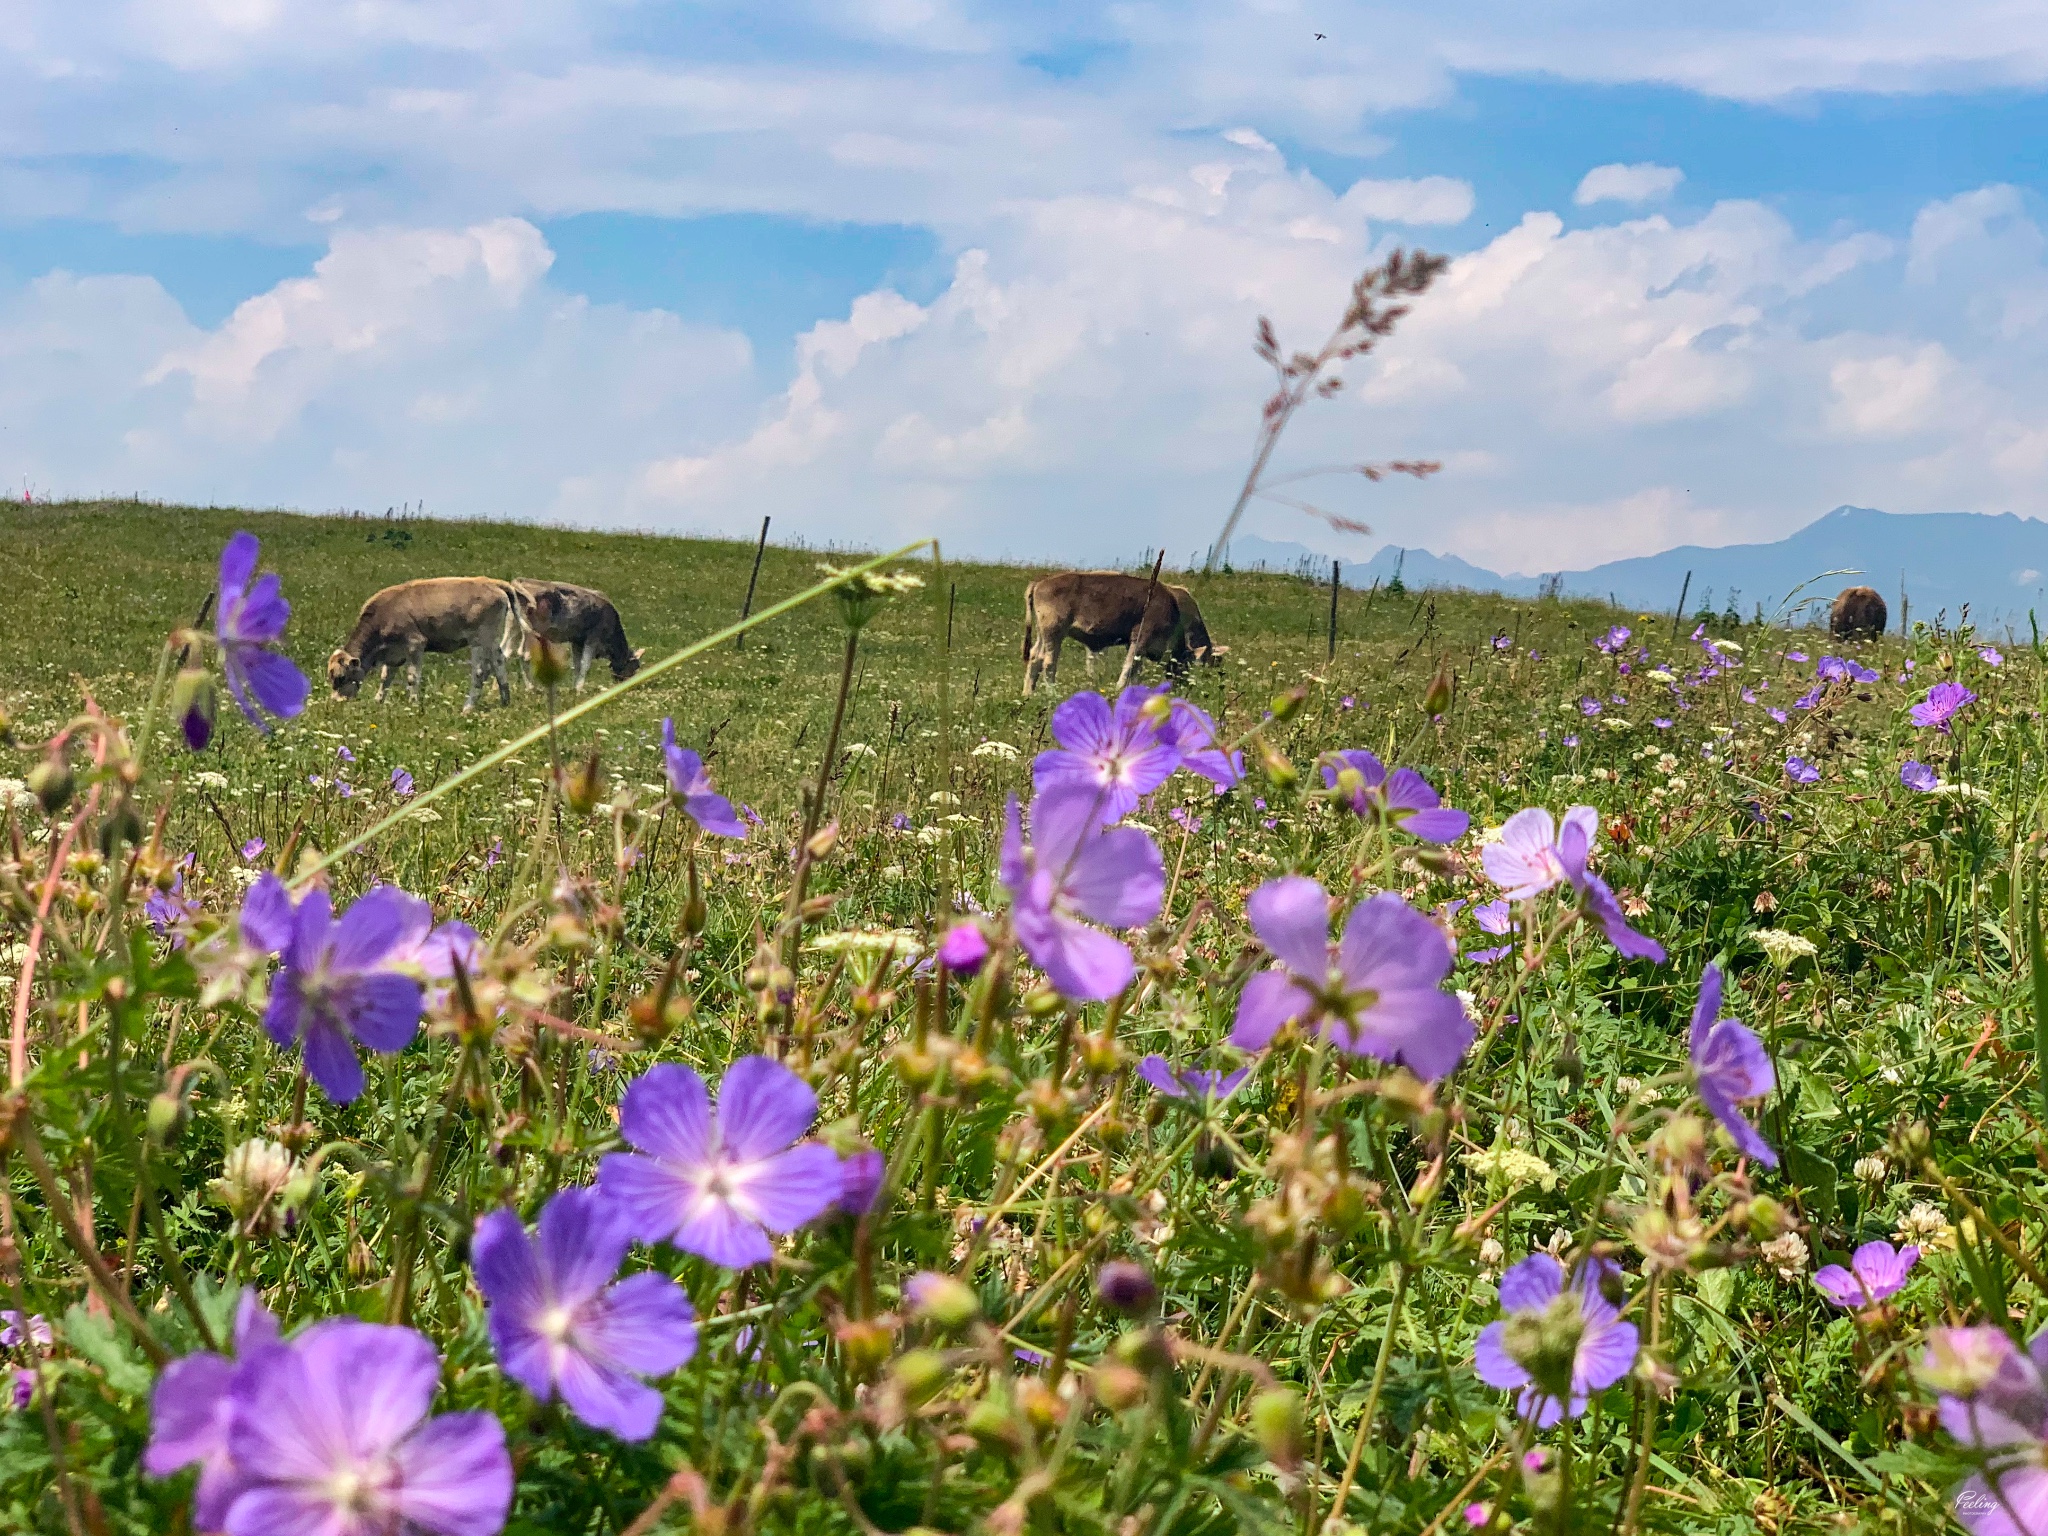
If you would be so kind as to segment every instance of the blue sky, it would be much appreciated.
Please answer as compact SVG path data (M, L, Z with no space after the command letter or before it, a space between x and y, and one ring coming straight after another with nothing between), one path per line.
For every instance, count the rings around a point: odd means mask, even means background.
M471 0L340 9L291 0L134 0L94 15L37 0L0 56L9 90L0 118L0 485L59 495L113 490L319 508L421 501L442 512L734 532L766 510L809 538L871 541L936 531L961 550L1093 561L1202 545L1233 491L1264 387L1247 339L1263 312L1294 342L1328 327L1350 275L1396 243L1457 255L1447 284L1289 440L1291 464L1430 454L1448 467L1426 486L1331 486L1327 504L1377 529L1362 540L1270 506L1253 527L1360 559L1384 538L1527 570L1701 543L1771 537L1840 503L2048 514L2048 269L2041 232L2048 11L1964 3L1926 14L1889 5L1729 6L1710 24L1646 21L1638 8L1584 3L1558 19L1515 8L1201 3L1105 6L893 0L794 8L544 0L511 13Z

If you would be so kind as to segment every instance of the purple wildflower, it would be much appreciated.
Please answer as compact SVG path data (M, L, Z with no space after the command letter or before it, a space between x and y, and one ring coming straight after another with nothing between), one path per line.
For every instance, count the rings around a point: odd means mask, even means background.
M1738 1101L1768 1095L1776 1087L1773 1063L1758 1037L1738 1020L1720 1015L1724 982L1720 967L1710 963L1703 970L1699 995L1691 1022L1689 1053L1700 1098L1742 1152L1767 1167L1776 1167L1778 1156L1739 1110Z
M1630 638L1632 632L1627 626L1612 626L1605 636L1595 640L1596 649L1603 653L1611 655L1619 652Z
M1172 1098L1222 1102L1232 1096L1250 1074L1248 1066L1229 1073L1192 1069L1176 1069L1157 1053L1147 1055L1139 1065L1139 1075L1158 1092Z
M1348 711L1356 707L1356 701L1354 696L1348 694L1341 697L1339 705L1340 710Z
M267 848L267 843L261 836L249 838L240 849L240 856L246 861L254 862Z
M1655 727L1661 730L1667 730L1671 728L1673 724L1672 719L1661 717L1655 717L1652 722Z
M495 838L483 862L484 868L488 869L493 867L502 860L502 838Z
M1084 917L1108 927L1127 928L1148 924L1161 910L1165 882L1162 858L1149 836L1138 828L1102 828L1098 808L1101 791L1089 784L1072 783L1040 792L1031 807L1029 847L1025 844L1022 816L1015 796L1009 800L999 879L1013 897L1012 922L1022 948L1064 996L1081 1001L1107 1000L1122 991L1134 970L1131 952L1125 944L1081 922Z
M900 811L891 814L890 825L893 830L901 832L911 830L913 826L911 818L906 814Z
M1576 748L1580 743L1580 738L1575 734L1567 734L1562 739L1562 745L1568 748Z
M356 760L355 755L346 745L340 745L335 748L339 761L346 763L352 763Z
M1785 654L1786 660L1798 663L1804 663L1809 659L1807 653L1799 650L1788 650Z
M226 545L220 558L216 629L223 673L231 694L247 719L263 731L270 728L263 714L286 718L300 714L310 693L307 679L289 659L273 648L284 633L291 607L281 594L279 579L273 572L252 582L260 545L254 534L237 532Z
M1128 1317L1137 1317L1149 1313L1158 1300L1159 1290L1156 1281L1142 1265L1130 1260L1112 1260L1099 1267L1096 1278L1096 1295L1105 1308Z
M476 1280L488 1303L488 1327L503 1369L543 1403L559 1393L579 1420L633 1442L652 1435L663 1407L661 1394L637 1378L666 1375L688 1361L696 1351L697 1333L690 1301L672 1279L650 1270L613 1282L631 1241L624 1219L593 1189L571 1188L556 1194L543 1208L533 1237L512 1210L496 1210L478 1221L471 1251Z
M1584 697L1579 702L1580 710L1583 716L1591 717L1599 715L1602 710L1602 706L1598 698Z
M235 1359L204 1351L185 1356L164 1367L153 1392L151 1437L142 1455L142 1468L151 1477L166 1478L195 1463L200 1469L193 1504L194 1523L204 1531L224 1529L230 1506L249 1483L230 1450L232 1387L239 1375L245 1375L264 1354L279 1347L279 1325L251 1290L244 1290L238 1301L233 1333Z
M971 920L957 923L948 930L938 945L938 959L950 971L959 975L977 974L989 952L988 942L979 925Z
M1979 658L1988 665L1994 668L2002 666L2004 659L2002 653L1992 646L1983 646L1978 649Z
M32 1403L37 1382L37 1373L32 1369L24 1367L14 1370L9 1391L9 1402L15 1411L25 1410Z
M663 720L663 748L666 773L671 793L687 816L703 831L730 838L745 838L746 826L738 817L731 801L715 792L703 760L696 752L678 747L671 717Z
M327 891L315 888L293 910L288 893L274 875L266 875L252 888L243 908L241 930L259 947L284 953L284 967L274 982L263 1026L280 1049L301 1042L307 1071L335 1103L348 1103L360 1094L365 1078L354 1048L356 1041L384 1055L399 1052L413 1039L425 1003L420 982L393 968L417 951L432 924L427 904L390 885L378 885L356 901L340 919L333 919Z
M183 874L182 868L174 874L171 886L166 890L152 889L144 904L144 915L151 928L160 936L167 934L175 926L185 922L199 911L199 905L184 895ZM173 941L182 944L182 937Z
M1443 807L1438 793L1416 770L1403 767L1388 773L1378 757L1367 749L1348 749L1329 754L1321 769L1325 785L1336 789L1345 770L1355 771L1363 782L1346 802L1357 816L1386 824L1424 841L1442 844L1461 838L1471 824L1467 812Z
M1850 1268L1830 1264L1814 1274L1815 1285L1836 1305L1843 1308L1860 1308L1886 1300L1903 1288L1921 1253L1917 1244L1896 1250L1888 1241L1874 1241L1860 1246L1852 1256Z
M390 780L390 786L397 798L409 798L415 793L415 782L413 776L403 768L393 768Z
M25 1320L20 1310L8 1309L0 1313L0 1348L15 1348L26 1342L32 1342L42 1349L52 1345L54 1336L49 1324L41 1314L29 1314Z
M1580 895L1583 914L1598 922L1615 948L1626 957L1663 962L1663 946L1630 927L1612 889L1586 865L1598 826L1598 812L1590 806L1570 807L1560 828L1543 808L1527 808L1508 819L1499 838L1482 851L1482 864L1489 878L1503 887L1508 900L1528 899L1562 882L1570 884Z
M1475 921L1482 931L1498 938L1512 933L1513 923L1511 904L1503 898L1474 906L1472 912ZM1490 964L1513 952L1513 943L1468 951L1465 958L1480 964Z
M1788 717L1787 711L1772 707L1765 710L1769 717L1779 724L1786 724Z
M1823 695L1824 689L1820 684L1811 689L1794 701L1794 708L1802 710L1811 710L1818 704Z
M1180 758L1180 766L1210 780L1219 792L1229 789L1242 781L1245 775L1243 753L1225 746L1217 724L1208 713L1188 700L1176 699L1172 704L1169 722L1174 747ZM1348 697L1344 707L1352 707Z
M227 1536L259 1536L288 1531L333 1536L386 1536L398 1532L454 1536L493 1536L502 1529L513 1495L513 1471L499 1420L484 1411L426 1417L441 1372L438 1354L429 1340L410 1328L381 1326L343 1317L316 1324L283 1348L263 1353L260 1368L237 1372L230 1388L229 1452L246 1480L226 1513Z
M1169 809L1168 815L1171 820L1190 836L1199 831L1203 824L1202 818L1195 815L1185 807L1176 806Z
M1899 779L1904 787L1923 793L1934 791L1939 781L1936 772L1933 768L1916 760L1909 760L1900 768Z
M1797 755L1788 755L1784 767L1785 776L1795 784L1811 784L1817 782L1821 776L1818 768Z
M1919 1374L1939 1393L1938 1410L1942 1424L1959 1443L1987 1454L1982 1470L1958 1488L1953 1503L1957 1518L1976 1536L2037 1536L2048 1529L2048 1344L2048 1334L2037 1334L2023 1353L1999 1327L1981 1326L1972 1328L1939 1328L1931 1331Z
M1946 681L1934 685L1923 702L1913 705L1909 713L1914 725L1923 728L1934 728L1945 734L1952 734L1952 722L1956 714L1979 696L1960 682Z
M1279 963L1250 978L1240 999L1230 1041L1243 1050L1264 1049L1283 1026L1296 1020L1315 1020L1343 1050L1402 1064L1427 1081L1442 1078L1453 1069L1476 1033L1459 1000L1440 988L1451 967L1452 949L1439 927L1393 894L1382 892L1353 908L1338 944L1329 943L1329 900L1321 884L1300 875L1270 880L1253 893L1246 908L1254 930Z
M1541 1429L1585 1412L1592 1394L1621 1381L1633 1366L1640 1346L1637 1327L1619 1317L1618 1308L1602 1292L1620 1284L1620 1270L1611 1260L1599 1259L1580 1264L1567 1291L1564 1267L1551 1255L1538 1252L1514 1266L1501 1277L1499 1295L1506 1317L1485 1327L1475 1345L1475 1366L1480 1379L1491 1387L1518 1391L1517 1410Z
M1062 702L1052 713L1051 728L1058 747L1039 754L1033 764L1033 783L1037 791L1076 786L1089 790L1099 822L1117 822L1170 776L1181 761L1176 730L1168 728L1171 712L1158 690L1133 686L1124 690L1113 708L1100 693L1079 693ZM1215 745L1213 722L1209 728L1211 746Z
M867 1148L840 1159L841 1189L834 1201L834 1208L847 1215L858 1217L865 1215L873 1208L880 1194L886 1174L886 1160L878 1150Z
M635 1152L606 1155L599 1166L599 1188L622 1209L633 1237L666 1242L734 1270L766 1261L774 1254L767 1233L790 1233L825 1212L843 1192L840 1159L823 1144L799 1141L816 1119L817 1100L811 1088L782 1063L759 1055L742 1058L726 1070L715 1114L704 1082L687 1067L668 1063L652 1067L629 1086L620 1107L620 1129Z
M1497 651L1508 649L1512 644L1511 638L1505 634L1497 634L1492 641L1493 648Z

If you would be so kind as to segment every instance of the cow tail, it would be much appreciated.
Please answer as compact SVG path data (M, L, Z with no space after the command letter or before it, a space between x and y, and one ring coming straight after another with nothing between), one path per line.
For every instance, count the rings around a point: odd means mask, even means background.
M507 616L501 632L501 649L509 656L523 656L532 632L527 619L521 593L510 584L500 582L499 586L506 600Z
M1027 586L1025 597L1025 623L1023 639L1023 659L1028 665L1033 651L1036 623L1035 612L1035 587Z

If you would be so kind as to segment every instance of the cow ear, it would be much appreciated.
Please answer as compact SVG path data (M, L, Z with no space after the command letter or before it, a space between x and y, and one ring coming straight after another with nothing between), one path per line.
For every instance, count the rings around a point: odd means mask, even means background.
M643 658L646 652L646 648L642 647L634 650L632 653L633 659L637 662Z

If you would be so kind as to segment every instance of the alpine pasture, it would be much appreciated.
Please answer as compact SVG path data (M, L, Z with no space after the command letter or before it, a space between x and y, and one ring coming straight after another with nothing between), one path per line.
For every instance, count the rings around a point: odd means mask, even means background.
M0 1113L6 1396L0 1403L0 1524L33 1531L851 1532L1891 1532L2012 1528L2044 1507L2048 1386L2018 1346L2042 1324L2048 969L2036 972L2044 666L2037 646L1936 621L1853 647L1758 620L1418 591L1340 594L1333 657L1328 588L1284 574L1181 574L1229 657L1156 697L1074 706L1090 679L1070 648L1056 689L1022 699L1022 568L895 558L664 671L659 663L738 619L752 545L498 525L106 504L0 509L9 599L0 635L0 985L14 1067ZM425 700L330 697L323 662L375 589L427 574L563 579L606 591L651 674L556 727L612 684L521 688L460 714L466 663L430 657ZM303 711L257 730L222 685L255 652L286 655L313 684ZM770 547L753 604L762 612L871 558ZM292 608L278 637L218 569L240 530Z

